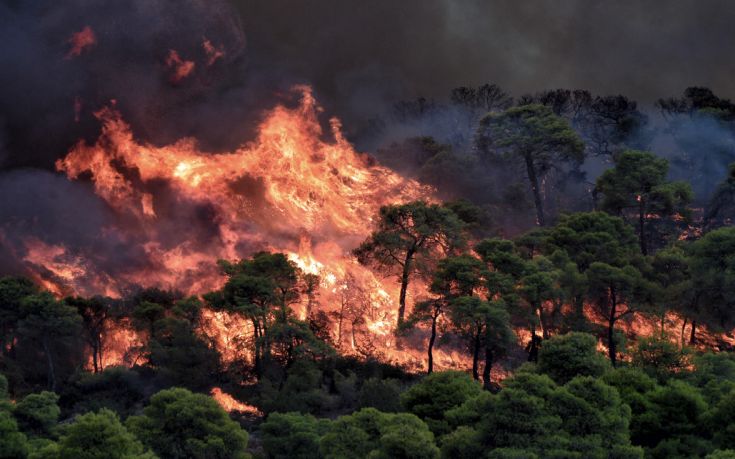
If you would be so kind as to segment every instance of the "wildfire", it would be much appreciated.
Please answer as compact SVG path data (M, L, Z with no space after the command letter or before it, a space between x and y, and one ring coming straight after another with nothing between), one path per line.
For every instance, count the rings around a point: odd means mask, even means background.
M114 274L108 273L91 248L82 249L30 240L26 242L25 264L41 279L58 287L54 291L117 296L134 285L170 288L189 294L198 294L220 287L222 280L214 262L220 258L233 260L246 257L256 250L282 251L305 272L320 275L321 283L315 307L335 315L347 304L351 320L339 320L344 352L364 352L375 347L382 355L399 362L422 362L407 351L395 352L390 336L395 319L398 284L380 279L349 256L349 252L372 230L372 219L382 205L431 198L432 190L375 163L366 155L357 152L342 135L339 120L331 119L326 133L317 118L321 110L308 87L297 87L302 102L294 108L278 106L266 113L255 140L229 153L209 153L200 150L195 140L188 138L160 147L138 142L114 105L95 113L102 125L101 137L92 145L80 142L55 166L70 179L90 179L96 193L119 217L118 223L100 230L100 239L112 238L135 248L136 256L144 258L129 266L117 266ZM229 319L213 314L209 316L209 330L219 335L225 333L223 323ZM409 293L414 298L426 291L418 282ZM294 306L302 319L307 314L305 305ZM232 340L227 337L219 345L226 348ZM172 53L174 65L179 66L178 54ZM241 323L240 331L247 334L247 325Z
M252 414L258 416L262 416L262 414L256 407L240 402L227 393L223 392L220 388L216 387L211 390L211 395L220 405L224 409L230 412L235 411Z
M73 33L69 38L68 41L70 48L66 56L67 59L80 56L85 51L91 48L97 43L97 39L93 29L89 26L85 26L81 31Z
M224 46L215 47L209 39L204 38L202 44L204 50L207 57L207 66L211 66L218 60L225 56Z
M177 84L190 75L194 70L196 64L192 61L182 59L176 50L170 49L165 61L165 65L172 71L169 77L169 81L173 84Z

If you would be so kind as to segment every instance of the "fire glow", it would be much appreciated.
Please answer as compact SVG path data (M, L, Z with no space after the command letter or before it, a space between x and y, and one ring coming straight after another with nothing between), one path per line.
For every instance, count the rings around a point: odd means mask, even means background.
M259 250L283 251L305 272L320 275L321 283L315 307L331 313L347 305L353 317L332 325L337 347L344 353L359 353L360 349L376 347L380 354L396 362L423 367L423 348L392 350L398 286L393 280L380 279L349 256L349 251L370 233L373 219L382 205L432 198L432 190L375 163L369 156L359 153L344 139L338 119L329 120L330 132L324 132L317 117L321 110L308 87L297 87L301 102L294 108L279 105L265 114L256 139L232 152L210 153L200 151L195 140L187 137L162 148L138 142L115 107L102 108L96 115L102 125L101 137L92 145L80 141L55 167L72 180L91 180L96 194L114 211L118 223L101 229L100 238L113 237L128 245L133 241L146 260L110 274L95 263L95 254L37 240L26 241L25 263L37 279L58 294L123 296L133 286L157 286L196 295L218 288L224 280L214 264L217 259L237 260ZM209 313L210 323L204 330L216 334L220 347L227 348L225 317ZM208 231L187 234L186 219L203 220ZM425 289L417 282L411 296L422 295ZM296 313L304 319L305 305L296 305Z

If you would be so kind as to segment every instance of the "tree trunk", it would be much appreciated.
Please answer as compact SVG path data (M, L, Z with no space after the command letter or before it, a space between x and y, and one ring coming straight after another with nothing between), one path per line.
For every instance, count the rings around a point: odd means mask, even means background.
M680 338L681 348L682 346L682 349L685 344L685 329L688 322L688 318L685 317L681 327Z
M538 341L536 333L535 326L531 324L530 329L531 335L531 339L528 346L528 362L537 362L538 358Z
M491 369L493 364L493 357L492 350L486 345L485 352L485 363L483 371L483 388L487 390L491 390L491 381L490 377L491 373Z
M103 355L104 355L102 342L100 342L100 346L98 350L98 355L99 365L100 371L104 371Z
M615 290L610 288L610 300L611 304L610 311L610 315L608 319L608 340L609 356L612 366L615 367L616 365L616 342L614 334L614 328L616 320L616 306L617 308Z
M438 316L434 315L433 317L432 315L431 333L428 345L428 369L427 373L430 374L433 372L433 347L435 342L436 336L436 330L437 320Z
M473 368L472 366L473 377L475 380L479 380L479 367L478 369L479 364L480 342L480 331L478 330L474 338L473 349Z
M648 253L645 231L645 205L644 200L641 195L639 198L639 230L640 248L643 255L647 255Z
M665 337L665 322L666 312L664 311L661 316L661 339L664 339Z
M256 320L254 319L252 320L254 331L254 367L255 373L257 378L260 379L261 373L261 362L260 349L259 336L260 338L259 330L259 326Z
M573 329L579 330L588 331L588 326L584 312L584 298L581 294L574 297L574 321L574 325Z
M94 373L98 373L99 372L98 359L98 348L96 343L95 342L92 346L93 356L93 369Z
M692 323L690 336L689 343L691 345L695 345L696 343L696 321L693 320Z
M341 301L341 305L339 314L338 319L337 342L337 349L341 349L343 336L343 331L344 313L346 300L342 299Z
M50 391L55 392L56 388L56 383L55 370L52 355L48 344L48 340L45 336L42 342L43 348L47 358L48 369L48 373L47 377L48 381L48 386Z
M530 155L526 155L525 159L528 178L530 182L534 198L537 215L537 224L542 227L546 225L542 197L538 179L533 161Z
M405 314L406 298L407 289L413 257L416 251L416 245L415 243L407 250L401 277L401 284L399 300L398 321L399 326L403 323Z
M543 339L545 340L549 338L548 326L547 319L544 314L543 308L543 304L538 304L537 307L538 315Z

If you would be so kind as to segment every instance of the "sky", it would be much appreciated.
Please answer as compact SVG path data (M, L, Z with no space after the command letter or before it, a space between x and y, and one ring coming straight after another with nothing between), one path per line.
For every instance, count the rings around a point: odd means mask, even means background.
M362 110L378 108L381 101L419 96L442 98L455 86L494 82L515 95L553 88L584 88L598 94L623 94L648 104L660 97L679 96L685 87L695 85L708 86L725 98L735 94L735 61L730 57L735 40L735 2L724 0L617 1L579 0L518 1L514 0L401 0L375 0L367 2L336 0L297 1L275 0L266 2L235 0L251 50L268 57L287 73L307 79L341 111L359 114Z
M207 150L223 152L251 137L262 110L282 101L284 91L293 84L311 84L326 113L342 118L348 135L395 102L422 96L442 102L454 86L496 83L515 96L551 88L583 88L600 95L623 94L650 106L659 97L679 96L688 85L710 86L720 97L735 97L735 63L730 52L735 40L735 2L727 0L613 1L585 0L518 1L514 0L306 0L70 0L62 2L43 0L0 0L0 161L0 170L31 166L49 169L78 139L95 140L100 126L93 113L113 101L141 140L161 145L185 136L197 137ZM191 75L173 84L167 58L172 50L195 66ZM95 33L95 43L71 57L69 37L89 26ZM225 54L210 66L201 45L206 38Z

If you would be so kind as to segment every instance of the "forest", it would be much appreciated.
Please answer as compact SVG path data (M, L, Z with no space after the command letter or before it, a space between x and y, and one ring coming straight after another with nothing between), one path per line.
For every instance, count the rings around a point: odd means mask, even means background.
M373 334L365 318L371 302L355 279L339 296L324 296L324 280L282 252L261 250L241 259L218 260L219 287L196 295L162 286L132 288L121 296L81 295L53 289L32 277L10 276L0 278L0 457L7 458L581 458L735 458L735 226L735 152L735 105L704 87L688 87L681 96L658 100L656 114L644 113L626 96L597 97L584 90L554 90L513 98L496 85L454 88L445 103L422 99L400 102L370 121L363 135L383 145L373 155L378 162L435 190L434 198L384 204L371 219L369 234L346 256L395 287L388 335ZM223 327L242 331L223 350L212 316L229 318ZM417 365L405 365L391 356L416 353ZM110 359L123 339L125 359ZM400 130L418 134L387 142ZM456 355L453 366L437 356ZM660 154L663 135L670 155ZM394 348L383 347L381 340L395 340Z

